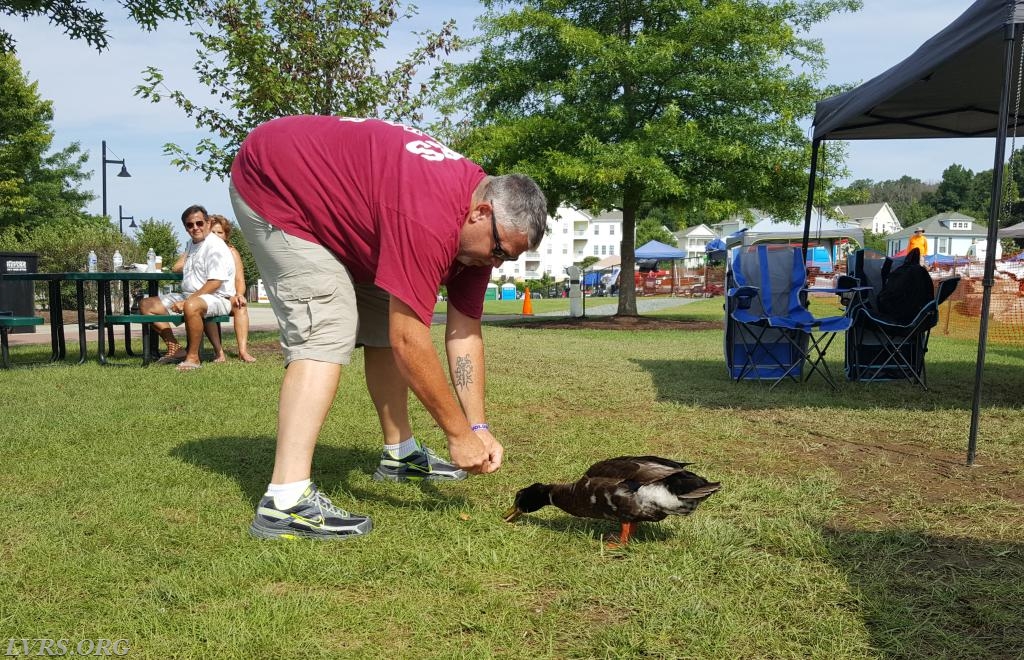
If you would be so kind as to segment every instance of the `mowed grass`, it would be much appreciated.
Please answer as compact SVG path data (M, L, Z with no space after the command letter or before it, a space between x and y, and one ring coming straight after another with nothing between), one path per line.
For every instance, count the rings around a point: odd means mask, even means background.
M977 468L963 468L977 346L935 335L928 357L929 393L904 383L840 384L835 392L818 379L802 384L732 383L725 374L721 331L615 331L515 328L487 326L489 419L507 449L506 465L496 474L438 486L375 483L369 478L380 453L379 428L362 380L361 353L346 372L314 459L314 478L338 505L374 516L376 529L366 538L336 544L251 541L246 530L271 470L281 361L270 333L254 336L260 359L254 366L234 361L185 374L124 359L121 367L42 365L1 372L4 506L0 510L0 638L129 639L132 657L700 658L1018 658L1024 651L1024 412L1024 350L989 347ZM694 462L693 469L724 486L689 518L645 525L626 551L606 551L600 540L613 524L576 518L549 507L509 525L500 520L516 490L535 481L571 481L602 457L652 453ZM698 320L720 319L721 298L665 310L663 317ZM417 437L442 450L443 438L421 407L412 405ZM16 364L46 357L41 348L14 347ZM841 344L830 352L834 369L841 371Z

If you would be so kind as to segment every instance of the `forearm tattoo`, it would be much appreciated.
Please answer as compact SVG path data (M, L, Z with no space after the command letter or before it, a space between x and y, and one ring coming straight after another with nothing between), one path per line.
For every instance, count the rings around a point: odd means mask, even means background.
M469 356L456 356L454 375L454 382L456 389L466 389L473 381L473 364Z

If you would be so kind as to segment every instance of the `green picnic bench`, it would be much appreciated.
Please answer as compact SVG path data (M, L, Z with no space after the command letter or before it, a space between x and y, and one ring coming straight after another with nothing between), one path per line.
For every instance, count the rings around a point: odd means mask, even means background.
M42 317L30 316L26 316L0 315L0 363L4 369L10 368L9 345L8 336L11 329L39 325L43 324L44 320Z
M152 360L153 355L151 353L153 345L152 330L152 324L156 322L165 322L175 324L183 323L183 314L148 315L144 314L107 314L104 318L104 325L127 325L137 323L142 325L142 365L147 366ZM231 315L219 315L206 318L205 322L217 322L218 334L220 333L220 324L230 321Z

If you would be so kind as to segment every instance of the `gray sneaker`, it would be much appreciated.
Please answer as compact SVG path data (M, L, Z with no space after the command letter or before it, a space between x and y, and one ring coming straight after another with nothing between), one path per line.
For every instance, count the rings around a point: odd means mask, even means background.
M262 539L293 539L304 538L323 540L342 540L364 535L372 531L372 521L369 517L350 513L335 506L314 484L310 484L296 504L288 509L277 509L272 496L264 496L258 505L254 519L250 527L250 535Z
M410 480L453 481L464 480L468 476L466 472L449 463L444 461L426 446L418 443L419 449L408 456L401 459L395 459L387 451L383 452L380 462L372 477L376 481L405 481Z

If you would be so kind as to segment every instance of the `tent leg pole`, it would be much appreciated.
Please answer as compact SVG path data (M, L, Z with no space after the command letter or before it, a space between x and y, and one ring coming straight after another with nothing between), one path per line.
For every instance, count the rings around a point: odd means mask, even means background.
M994 160L992 191L989 211L987 241L988 248L985 260L983 280L983 296L981 313L974 389L972 403L972 411L968 441L967 466L972 466L975 461L980 412L981 392L985 358L991 293L994 281L994 265L998 235L1003 179L1003 166L1009 114L1009 102L1013 68L1013 56L1015 37L1015 25L1011 22L1006 25L1004 41L1004 78L1001 91Z
M805 214L804 229L802 241L802 250L805 264L807 260L809 241L810 226L813 208L813 203L816 184L816 179L818 155L820 140L813 140L812 147L810 174L807 197L805 207Z

